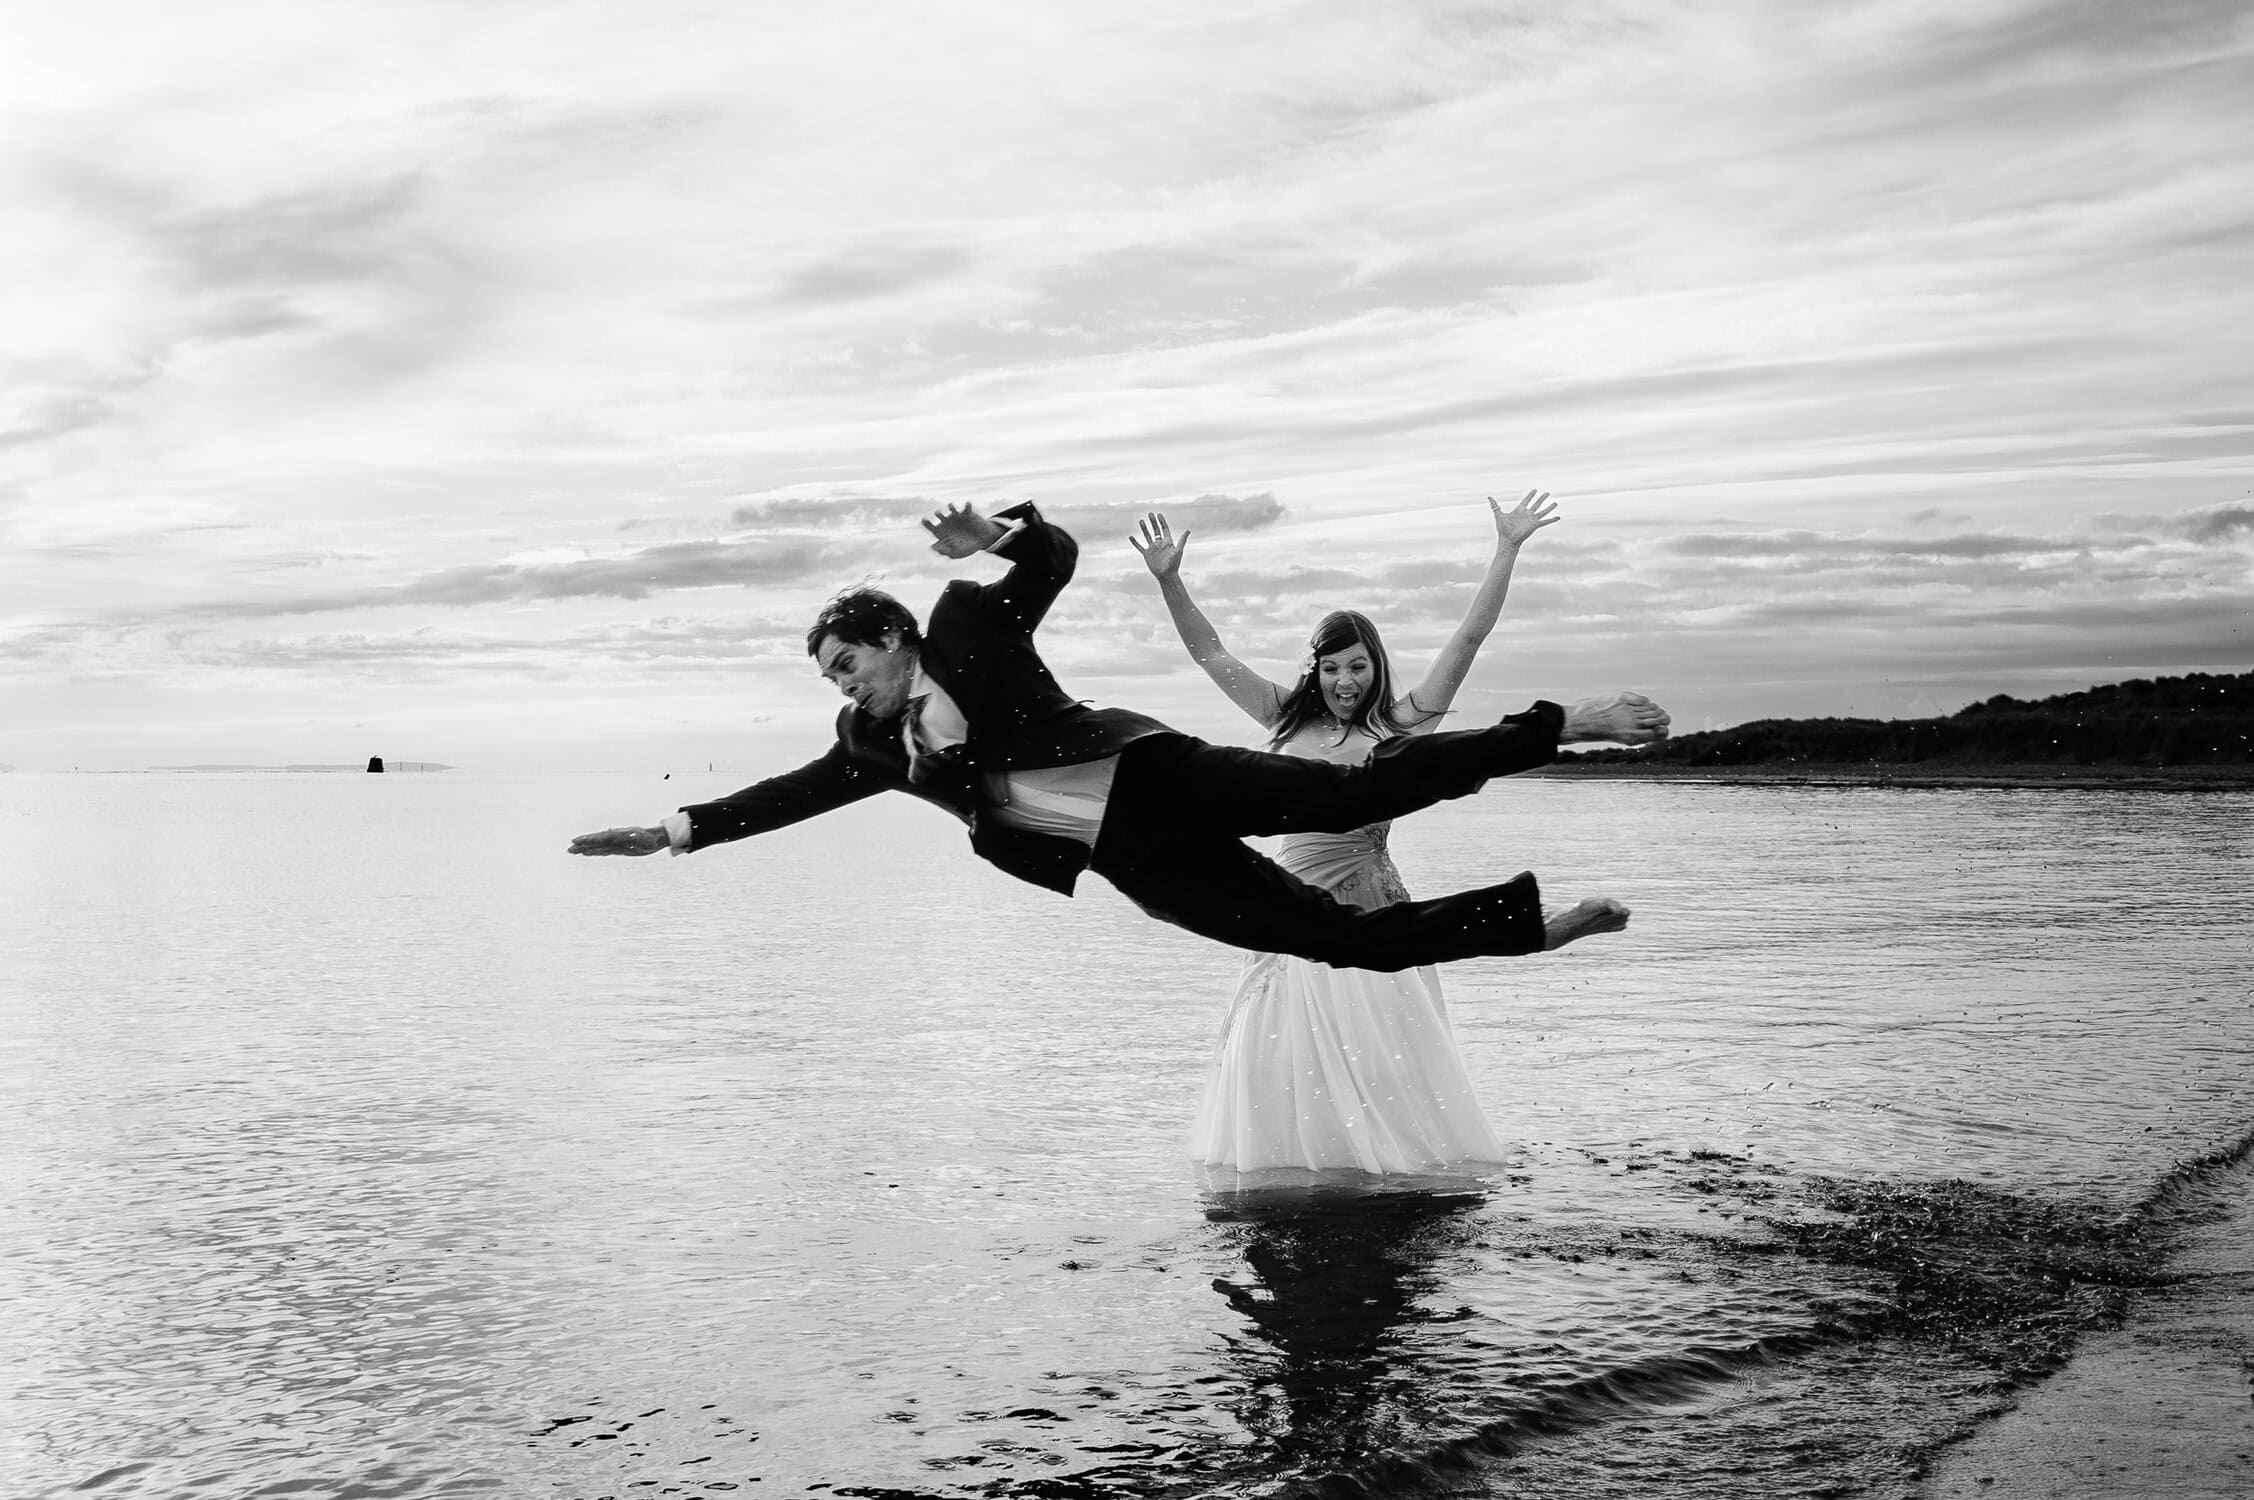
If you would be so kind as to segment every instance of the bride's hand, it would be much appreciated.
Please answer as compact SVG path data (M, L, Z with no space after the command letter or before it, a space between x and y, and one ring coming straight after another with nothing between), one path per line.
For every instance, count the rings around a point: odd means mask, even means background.
M1558 520L1548 492L1529 490L1513 510L1506 513L1492 496L1487 499L1498 532L1498 545L1519 546L1537 530Z
M1164 514L1153 511L1137 524L1137 532L1127 538L1141 555L1152 575L1162 581L1178 573L1186 543L1191 533L1186 530L1177 538L1172 535Z

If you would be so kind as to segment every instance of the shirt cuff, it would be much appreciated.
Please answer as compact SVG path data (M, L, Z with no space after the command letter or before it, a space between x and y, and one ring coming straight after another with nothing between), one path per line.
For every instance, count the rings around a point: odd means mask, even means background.
M666 832L669 842L669 852L676 856L686 853L692 837L692 825L688 814L685 810L666 815L659 826Z
M1025 523L1022 517L1003 520L995 519L1006 529L980 550L990 552L1000 547L1024 529Z

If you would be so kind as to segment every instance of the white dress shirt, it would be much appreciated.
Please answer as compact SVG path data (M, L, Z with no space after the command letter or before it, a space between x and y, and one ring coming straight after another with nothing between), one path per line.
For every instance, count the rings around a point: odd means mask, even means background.
M1099 760L1055 767L986 773L986 793L994 817L1003 824L1028 831L1071 838L1094 847L1119 758L1115 755ZM911 688L911 698L922 698L921 710L904 716L903 735L911 758L966 742L969 724L958 704L919 664Z

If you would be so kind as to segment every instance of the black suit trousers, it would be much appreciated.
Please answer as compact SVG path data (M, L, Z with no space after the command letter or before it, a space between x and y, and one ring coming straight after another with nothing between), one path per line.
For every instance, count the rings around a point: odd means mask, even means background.
M1250 950L1288 953L1329 965L1390 971L1471 957L1538 952L1544 941L1538 886L1529 872L1496 886L1363 912L1298 879L1240 841L1246 837L1304 832L1344 832L1474 792L1486 779L1550 760L1555 740L1508 721L1486 729L1402 737L1386 741L1364 762L1353 766L1209 744L1172 732L1139 739L1122 751L1091 866L1149 914L1216 940Z

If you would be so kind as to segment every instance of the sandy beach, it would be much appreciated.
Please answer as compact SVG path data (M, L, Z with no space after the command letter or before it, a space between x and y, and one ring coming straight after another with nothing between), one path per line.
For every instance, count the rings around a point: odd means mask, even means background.
M2023 1393L2014 1407L1941 1455L1921 1492L1926 1500L2048 1500L2052 1497L2149 1497L2154 1500L2235 1500L2254 1493L2254 1161L2243 1158L2203 1180L2184 1209L2188 1222L2167 1264L2167 1284L2139 1294L2119 1327L2088 1336L2064 1369Z

